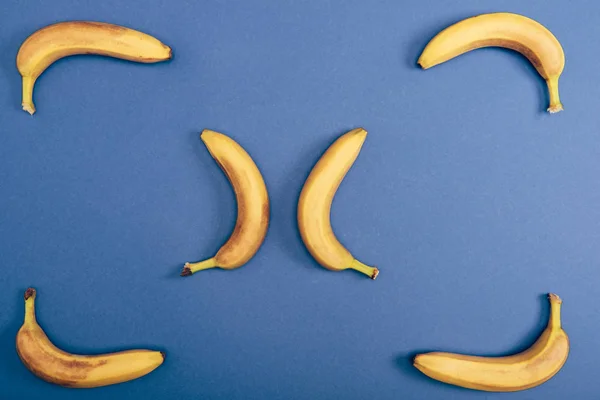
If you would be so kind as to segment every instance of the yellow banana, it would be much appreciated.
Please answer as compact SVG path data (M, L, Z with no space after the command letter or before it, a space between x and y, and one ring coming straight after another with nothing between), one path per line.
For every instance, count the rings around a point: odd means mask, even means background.
M357 128L341 136L330 146L313 168L303 187L298 204L298 224L302 239L311 255L324 267L330 270L337 271L348 269L354 269L374 279L380 274L378 269L364 264L354 258L350 252L339 242L333 231L330 220L331 203L341 182L356 159L367 136L367 131L361 128Z
M438 352L417 355L414 360L414 366L431 378L447 383L472 389L487 391L504 392L518 391L538 386L553 377L562 367L566 361L569 351L569 340L567 335L561 327L560 312L562 301L556 294L549 294L551 309L547 327L535 343L528 349L519 354L503 357L480 357Z
M37 322L35 314L35 303L36 293L35 289L29 288L25 293L25 317L24 322L16 337L16 346L18 354L25 366L34 374L45 381L67 387L78 388L90 388L115 384L124 382L138 378L151 372L163 363L165 356L164 352L145 350L131 350L111 354L88 356L70 354L54 346Z
M201 137L211 155L224 172L232 185L236 196L237 204L237 221L233 232L228 240L218 251L214 257L197 263L186 263L180 276L188 276L201 270L217 267L224 269L235 269L247 263L257 252L264 240L268 229L270 209L267 190L262 176L258 168L250 156L237 142L225 135L211 130L203 130Z
M23 94L22 103L23 109L31 114L35 113L35 108L32 98L35 81L44 71L49 66L57 60L68 56L82 54L96 54L145 63L154 63L170 59L172 55L171 48L165 45L155 38L144 33L121 26L106 23L82 21L68 21L47 26L35 32L25 40L19 50L16 61L18 69L22 77L22 86Z
M502 47L517 51L525 56L533 65L541 76L546 80L549 91L550 103L548 111L552 113L564 110L559 98L558 81L564 68L565 58L563 50L559 42L553 34L541 24L527 17L510 13L492 13L472 17L459 22L443 30L432 39L425 48L418 61L423 69L427 69L471 50L486 47Z

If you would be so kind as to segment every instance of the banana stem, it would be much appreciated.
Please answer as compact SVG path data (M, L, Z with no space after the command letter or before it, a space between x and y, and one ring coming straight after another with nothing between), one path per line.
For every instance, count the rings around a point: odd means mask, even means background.
M180 276L188 276L193 274L199 271L217 267L215 257L200 262L194 263L186 263L182 272Z
M25 293L25 323L36 323L35 306L36 291L32 288L28 288Z
M550 302L551 308L550 313L550 317L548 325L552 327L561 328L561 318L560 316L562 301L558 295L554 294L550 294L548 295Z
M22 105L23 109L32 115L36 112L35 106L32 99L34 86L36 79L30 76L24 76L22 80Z
M547 79L547 84L548 86L550 103L549 108L546 110L551 113L555 113L563 110L563 106L560 101L559 95L558 84L558 77L556 77Z
M377 268L366 265L355 259L354 259L349 267L364 274L368 276L373 280L375 280L379 274L379 270Z

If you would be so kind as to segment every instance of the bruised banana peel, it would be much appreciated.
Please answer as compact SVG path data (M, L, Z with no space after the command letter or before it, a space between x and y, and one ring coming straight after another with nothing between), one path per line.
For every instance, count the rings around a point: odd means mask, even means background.
M151 372L162 364L165 358L165 353L159 351L143 350L130 350L110 354L96 355L78 355L68 353L56 347L48 338L37 322L35 314L36 290L30 287L25 293L25 315L24 322L16 337L16 347L18 355L25 366L36 376L50 383L73 388L91 388L110 385L129 381L143 376Z
M249 154L236 142L224 134L209 130L203 130L201 137L211 155L226 175L234 190L237 203L237 218L234 230L227 241L218 251L215 256L203 261L193 263L189 262L184 265L181 276L189 276L199 271L216 267L229 270L241 267L253 257L262 244L267 232L269 223L270 207L268 192L261 173Z

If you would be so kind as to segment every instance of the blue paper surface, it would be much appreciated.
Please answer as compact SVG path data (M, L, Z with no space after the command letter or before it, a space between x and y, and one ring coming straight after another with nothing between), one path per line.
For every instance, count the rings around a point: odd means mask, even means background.
M0 357L0 398L89 399L416 399L597 399L599 394L600 316L596 294L600 275L600 88L597 68L600 2L586 1L305 1L53 0L1 0L0 5ZM435 350L502 356L527 348L543 330L548 314L547 291L563 297L563 325L571 340L571 352L564 368L550 381L532 390L506 395L471 391L430 380L410 365L414 353ZM567 63L559 85L565 112L548 115L546 85L526 59L508 50L480 49L424 72L415 64L421 50L439 30L466 17L495 10L524 14L546 25L564 45ZM23 316L23 292L29 285L38 288L38 318L52 340L67 351L88 354L142 347L167 351L166 363L146 377L125 384L90 390L65 389L38 380L20 363L13 344ZM59 60L39 78L33 95L38 112L32 117L21 110L21 82L14 62L19 47L28 35L49 24L66 20L94 20L124 25L155 36L173 48L174 60L149 66L92 55ZM271 225L264 246L247 265L234 271L209 270L184 279L178 276L184 262L210 258L226 240L236 221L234 192L198 137L205 127L230 135L250 153L263 173L271 197ZM339 190L331 210L335 233L358 259L382 271L376 282L352 271L335 273L321 268L307 253L297 232L296 207L301 187L317 159L340 134L360 126L370 131L361 153Z

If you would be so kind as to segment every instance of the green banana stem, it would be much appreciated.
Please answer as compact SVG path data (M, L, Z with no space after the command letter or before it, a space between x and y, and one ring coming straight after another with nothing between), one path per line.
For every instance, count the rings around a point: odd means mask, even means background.
M28 288L26 291L24 296L25 300L25 316L24 323L36 323L35 306L36 290L32 288Z
M366 265L355 259L351 262L350 268L360 272L370 277L370 278L374 280L378 276L379 272L377 268Z
M548 110L551 113L555 113L563 110L563 106L560 101L558 86L558 76L553 78L548 78L547 82L549 93L550 104Z
M194 263L186 263L182 272L181 271L181 276L188 276L193 274L199 271L217 267L215 257L200 262Z
M33 91L36 78L29 76L24 76L22 80L22 105L23 109L33 115L36 111L32 96L33 96Z
M548 324L549 326L554 327L561 328L561 309L562 301L558 295L554 294L549 294L549 298L551 306L549 323Z

